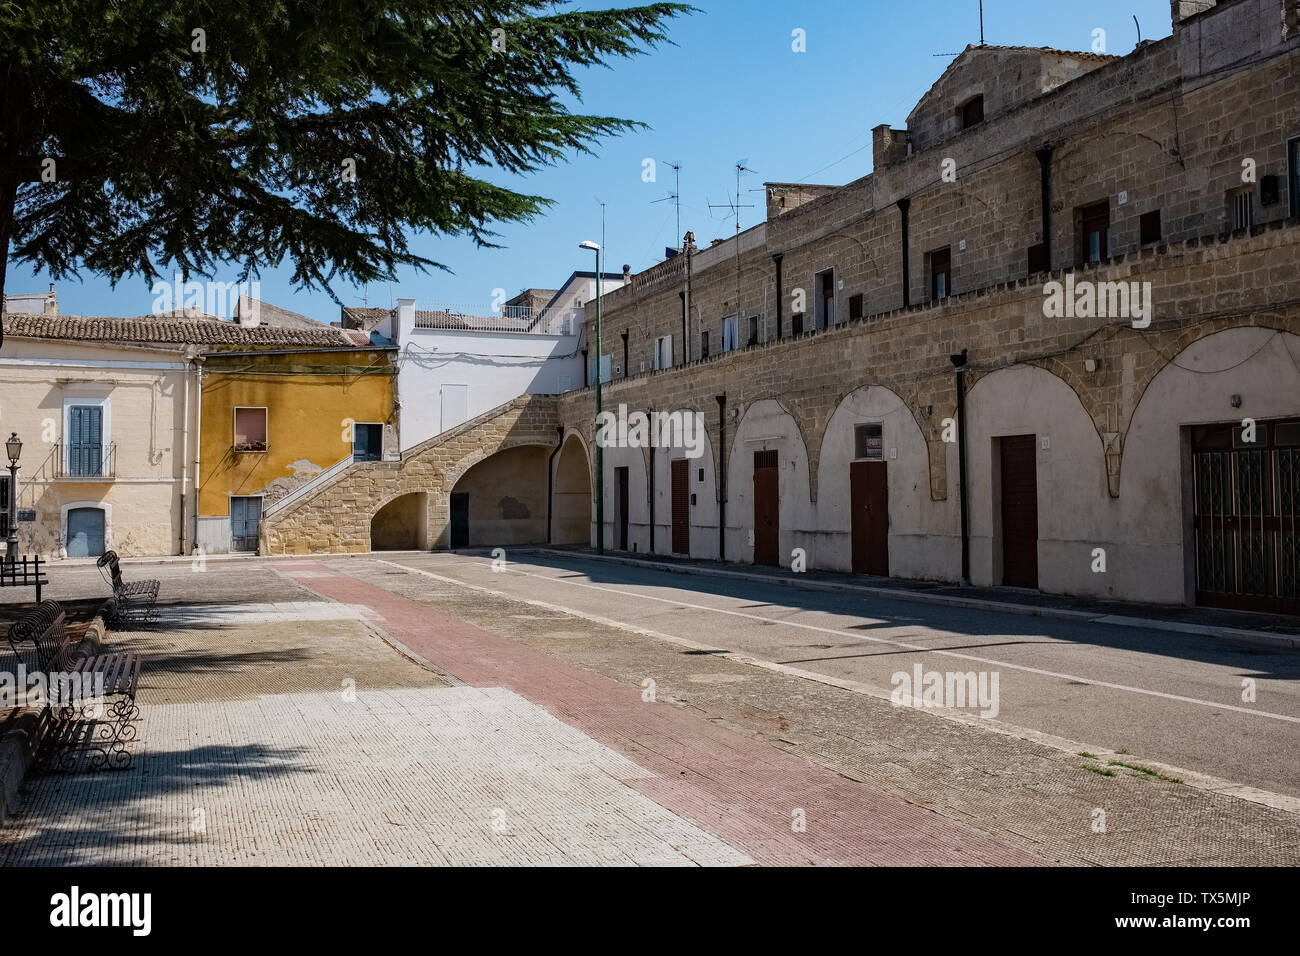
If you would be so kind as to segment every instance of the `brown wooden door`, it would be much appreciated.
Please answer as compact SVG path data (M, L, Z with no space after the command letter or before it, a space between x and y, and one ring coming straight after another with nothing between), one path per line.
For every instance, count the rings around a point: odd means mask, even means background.
M1003 584L1008 586L1038 588L1038 520L1036 466L1036 435L1006 436L1000 439L1001 463L1001 502L1003 569Z
M616 484L616 521L618 549L628 551L629 525L629 469L625 467L615 468Z
M689 475L689 459L682 458L671 461L672 531L672 552L680 554L689 554L690 526Z
M754 452L754 563L758 565L779 566L779 485L778 454L776 450Z
M887 463L883 461L852 461L851 466L851 511L852 571L857 574L888 576L888 512Z

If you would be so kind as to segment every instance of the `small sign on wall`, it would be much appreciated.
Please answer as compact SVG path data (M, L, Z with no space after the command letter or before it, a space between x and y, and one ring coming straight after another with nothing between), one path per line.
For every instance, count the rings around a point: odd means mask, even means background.
M34 522L36 519L36 509L18 509L17 516L17 520L20 522Z

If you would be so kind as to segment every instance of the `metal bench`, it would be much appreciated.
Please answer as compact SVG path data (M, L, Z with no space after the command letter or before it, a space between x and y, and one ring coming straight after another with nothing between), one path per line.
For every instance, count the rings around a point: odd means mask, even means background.
M15 658L26 673L21 690L31 688L33 676L40 675L44 686L38 684L40 701L48 713L48 730L42 742L37 766L47 770L126 769L132 765L132 755L125 745L136 738L134 722L139 716L136 694L142 659L126 651L87 656L78 655L65 629L65 613L56 602L46 600L10 627L7 637Z
M97 566L113 590L114 599L110 623L120 626L153 624L157 615L156 604L160 583L156 578L130 582L123 581L117 553L108 549L97 561Z

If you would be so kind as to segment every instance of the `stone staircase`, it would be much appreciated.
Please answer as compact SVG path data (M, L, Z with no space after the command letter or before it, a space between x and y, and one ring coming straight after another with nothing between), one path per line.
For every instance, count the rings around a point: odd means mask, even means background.
M448 546L449 495L459 478L473 465L495 453L527 444L553 448L558 440L559 413L556 395L523 395L405 451L399 461L354 462L324 473L264 514L260 530L259 552L264 555L323 553L359 553L371 550L370 535L372 517L388 502L408 493L427 493L427 550Z

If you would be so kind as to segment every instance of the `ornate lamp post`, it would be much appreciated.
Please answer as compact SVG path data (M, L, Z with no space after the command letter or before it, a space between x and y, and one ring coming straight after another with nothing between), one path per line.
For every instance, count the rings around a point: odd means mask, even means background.
M8 500L5 504L8 515L8 532L5 559L7 563L14 563L17 555L17 515L16 511L17 491L17 481L16 474L23 443L13 431L10 438L4 443L9 460L10 479Z

